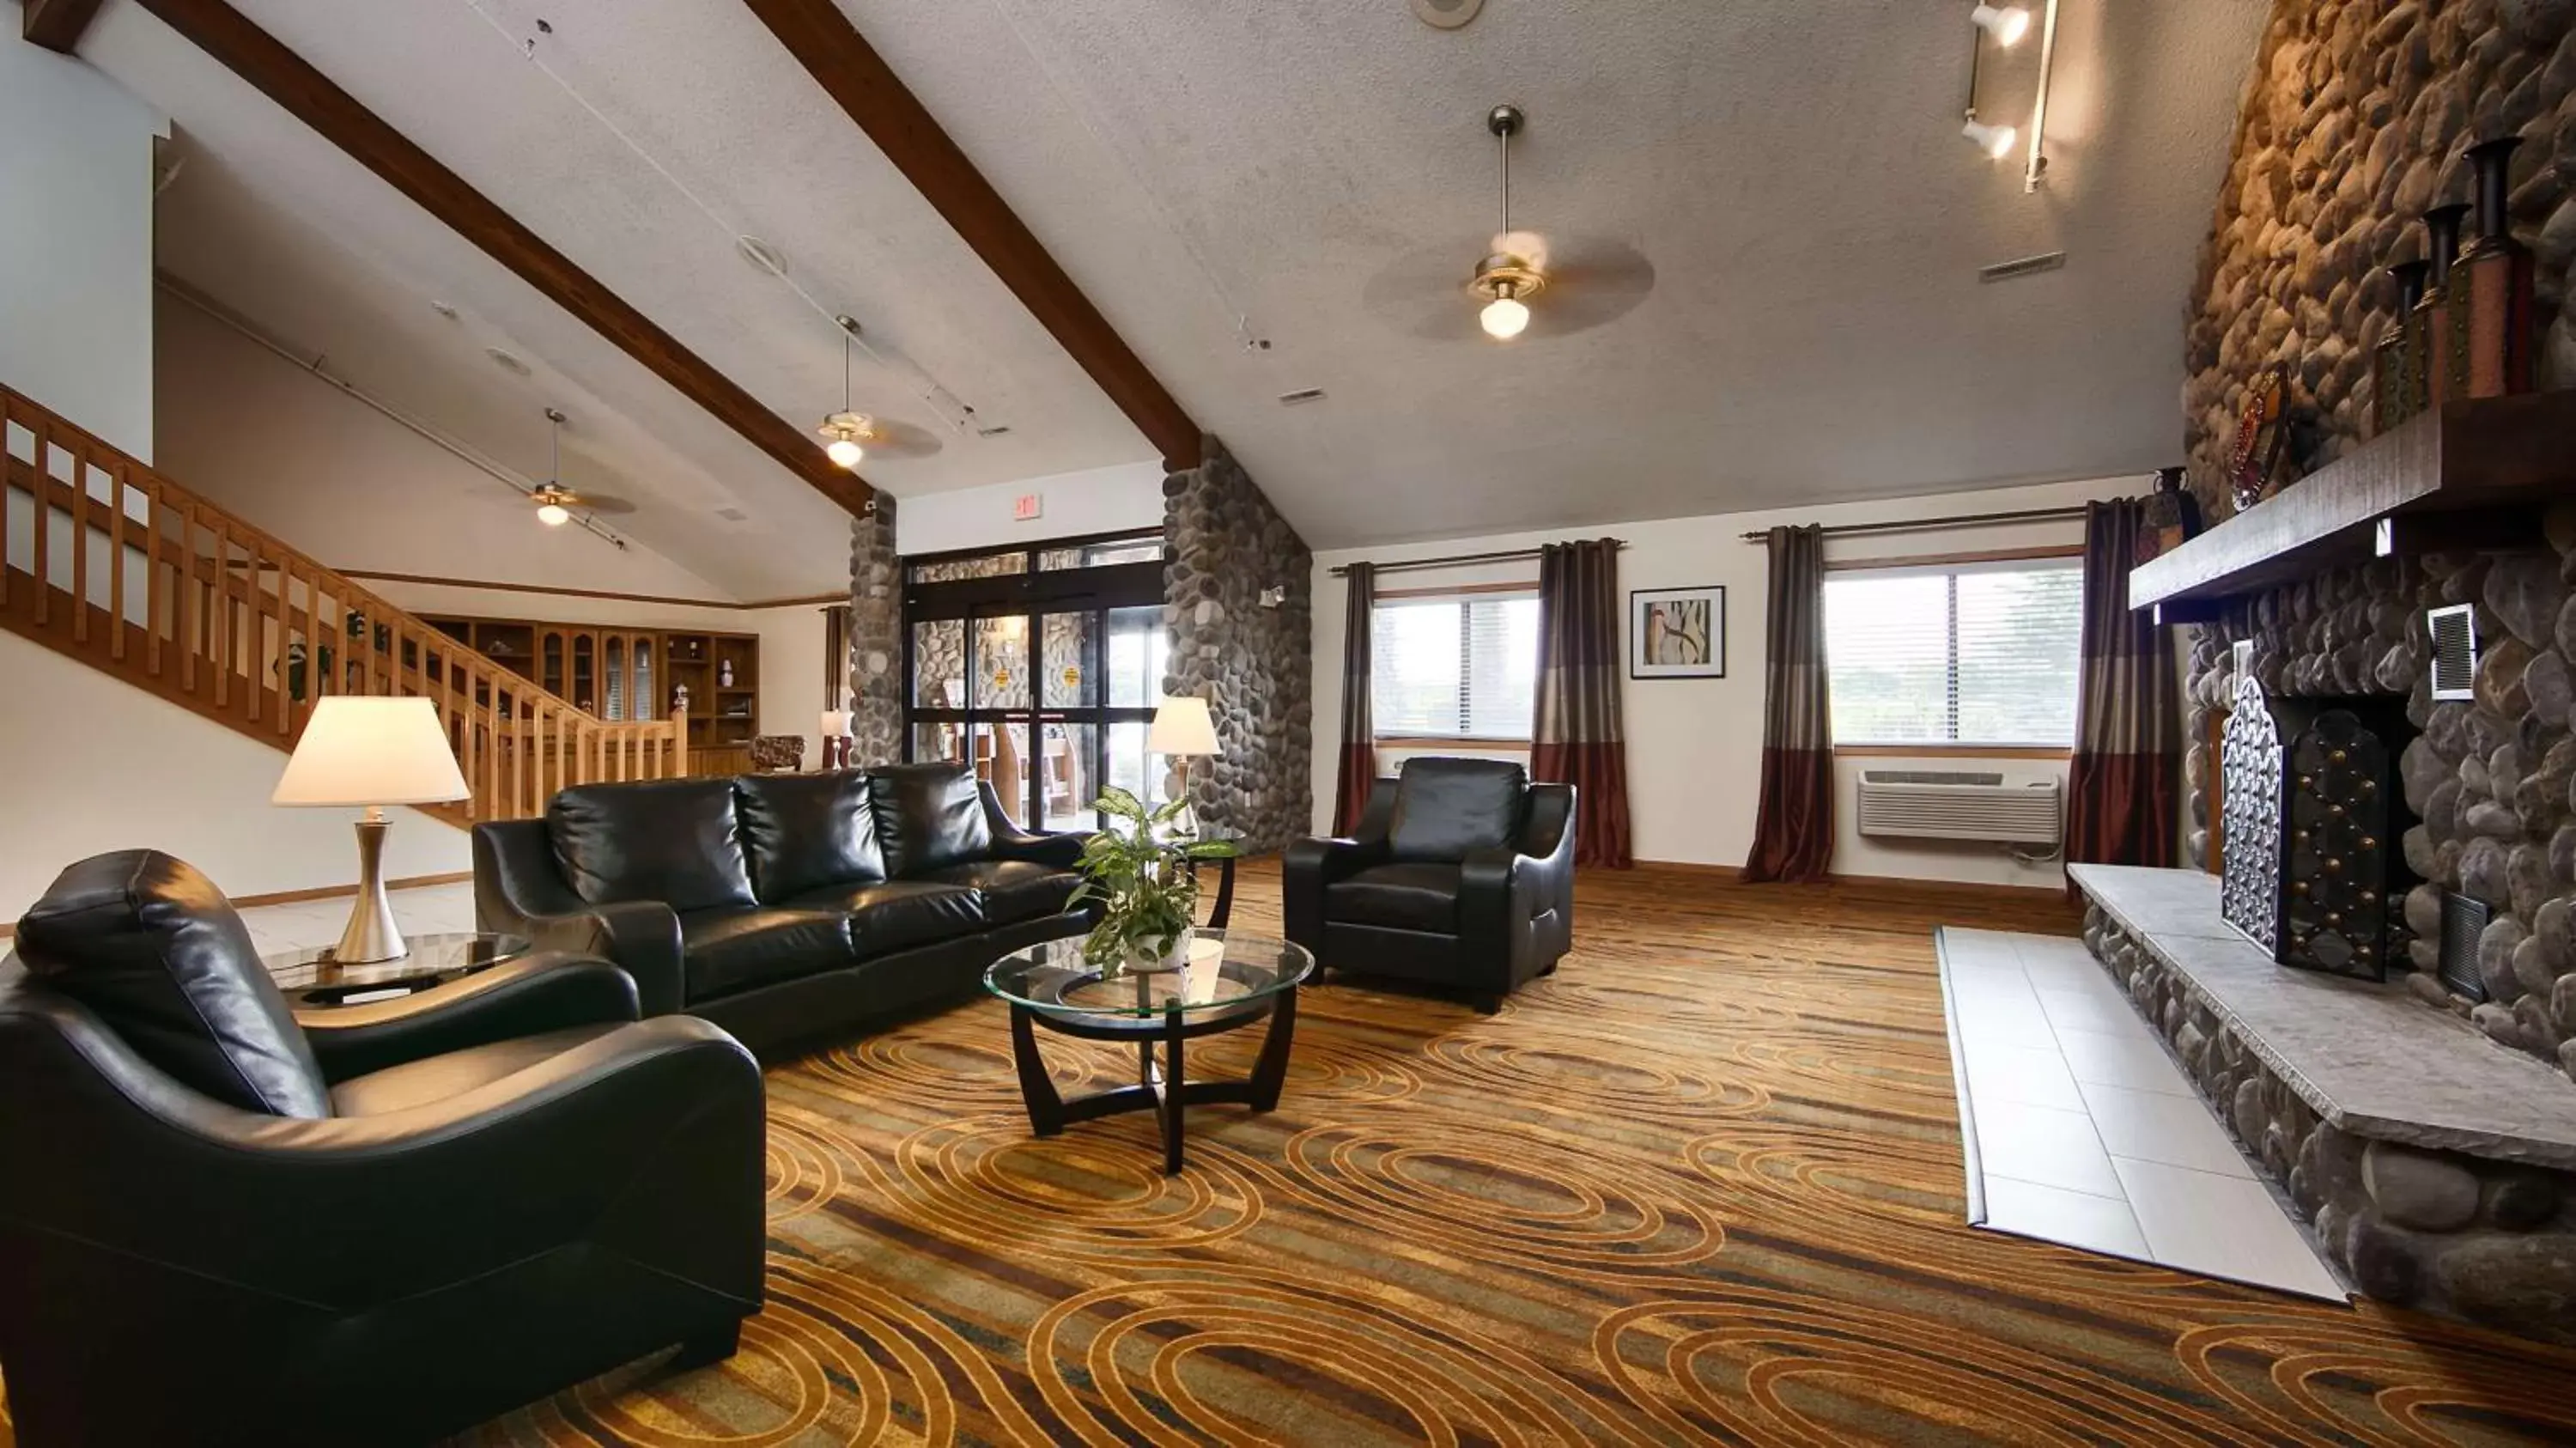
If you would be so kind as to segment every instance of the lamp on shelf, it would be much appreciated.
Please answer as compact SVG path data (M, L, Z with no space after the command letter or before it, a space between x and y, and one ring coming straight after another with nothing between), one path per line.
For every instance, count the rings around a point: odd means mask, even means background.
M388 824L382 806L442 803L465 800L471 794L440 721L429 699L329 695L317 701L271 799L274 805L307 807L364 807L366 813L356 824L360 875L351 917L332 955L339 963L356 964L399 960L409 952L394 919L383 880L382 859Z
M820 769L826 772L845 769L850 766L851 744L850 729L851 715L849 710L824 710L820 722L822 740Z
M1148 731L1147 749L1165 755L1173 761L1165 786L1168 799L1187 800L1191 759L1220 756L1221 750L1206 699L1191 696L1166 696L1161 700ZM1191 834L1198 832L1194 812L1186 807L1179 818L1184 828Z

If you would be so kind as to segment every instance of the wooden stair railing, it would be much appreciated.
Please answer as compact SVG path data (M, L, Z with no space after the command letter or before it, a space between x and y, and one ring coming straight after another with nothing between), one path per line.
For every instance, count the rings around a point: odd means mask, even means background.
M687 772L686 715L630 722L604 720L496 663L253 526L225 512L15 391L0 386L0 588L0 625L278 748L292 749L315 699L332 694L426 696L439 715L473 795L463 806L428 808L456 823L538 815L555 792L576 783L676 777Z

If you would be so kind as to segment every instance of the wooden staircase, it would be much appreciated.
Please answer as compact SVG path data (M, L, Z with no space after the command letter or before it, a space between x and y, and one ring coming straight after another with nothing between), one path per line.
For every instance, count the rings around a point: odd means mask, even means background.
M686 716L638 722L604 721L491 661L323 565L216 507L15 391L0 391L0 626L276 748L291 751L315 699L332 694L425 696L439 714L473 795L462 805L424 807L457 824L533 816L563 787L590 782L676 777L687 771Z

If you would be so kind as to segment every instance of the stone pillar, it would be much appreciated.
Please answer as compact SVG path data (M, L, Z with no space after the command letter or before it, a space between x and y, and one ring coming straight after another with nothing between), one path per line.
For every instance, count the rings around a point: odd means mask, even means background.
M1192 807L1207 831L1238 840L1247 851L1273 851L1309 831L1311 820L1311 551L1221 443L1210 437L1201 467L1171 475L1165 480L1166 622L1171 650L1164 692L1208 698L1223 755L1196 763L1191 786Z
M854 766L866 767L900 760L903 756L902 652L904 623L902 566L895 544L896 499L881 492L875 495L871 514L853 519L851 562L851 616L848 642Z

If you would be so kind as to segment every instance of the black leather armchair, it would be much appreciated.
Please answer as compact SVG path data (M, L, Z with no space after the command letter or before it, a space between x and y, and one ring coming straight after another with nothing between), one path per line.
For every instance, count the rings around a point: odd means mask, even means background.
M1574 789L1569 784L1530 784L1520 765L1497 761L1420 757L1405 761L1398 779L1379 779L1351 838L1301 840L1289 846L1282 869L1285 925L1288 938L1314 953L1320 968L1403 977L1466 990L1490 1014L1514 988L1550 971L1570 947L1573 917Z
M73 865L20 923L15 956L0 965L0 1332L0 1365L19 1444L404 1444L445 1435L677 1343L687 1364L727 1356L762 1297L764 1105L760 1072L746 1051L716 1028L684 1016L638 1023L632 980L603 961L542 955L394 1002L296 1014L269 980L239 919L204 875L165 855L134 850Z

